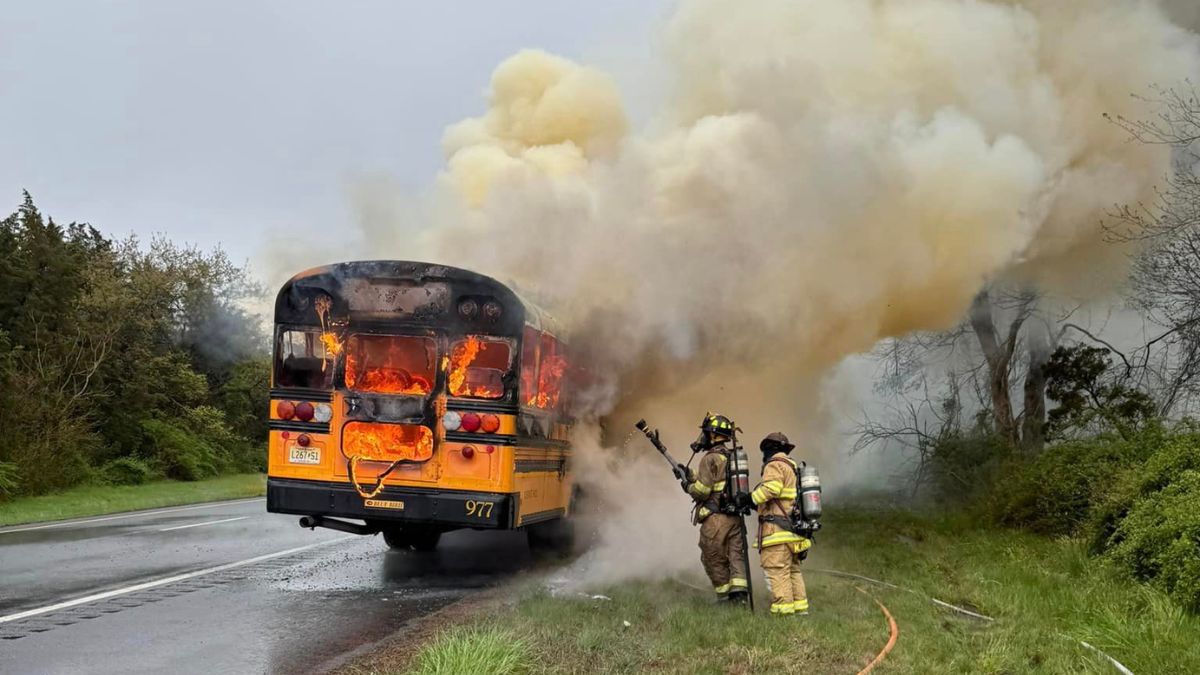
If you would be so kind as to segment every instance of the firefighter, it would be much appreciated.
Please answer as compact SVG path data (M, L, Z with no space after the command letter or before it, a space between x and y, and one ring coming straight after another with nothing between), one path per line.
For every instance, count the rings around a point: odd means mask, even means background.
M811 545L811 540L793 531L791 514L798 492L798 466L788 455L795 447L782 432L775 432L768 435L760 444L763 456L762 480L749 496L759 513L758 549L771 598L770 612L774 615L807 614L809 606L800 565Z
M726 416L709 414L702 420L700 437L691 446L694 453L704 453L695 472L689 471L681 486L696 502L693 512L693 524L700 524L699 547L701 551L701 561L719 599L741 604L748 600L748 584L744 560L746 543L735 504L727 496L726 486L729 479L730 449L726 444L733 438L734 424Z

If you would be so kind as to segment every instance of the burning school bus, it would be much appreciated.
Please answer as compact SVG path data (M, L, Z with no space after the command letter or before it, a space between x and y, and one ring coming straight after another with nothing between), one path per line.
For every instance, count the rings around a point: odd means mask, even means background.
M415 262L373 261L341 263L302 272L284 284L276 300L267 493L267 511L301 515L301 525L364 534L382 533L391 548L434 549L442 532L460 528L527 529L531 544L565 545L572 490L569 439L571 421L564 412L565 347L548 316L499 282L467 270Z

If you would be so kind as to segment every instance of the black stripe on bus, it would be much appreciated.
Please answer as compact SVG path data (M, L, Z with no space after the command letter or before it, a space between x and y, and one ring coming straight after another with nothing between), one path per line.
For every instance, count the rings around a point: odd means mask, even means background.
M330 432L330 424L324 423L277 420L269 420L269 429L274 430L280 430L326 434Z
M566 441L524 436L463 432L452 432L446 431L445 440L457 443L488 444L506 446L515 446L541 448L568 449L571 445Z
M514 473L520 473L551 472L561 472L565 467L566 462L565 458L549 460L516 460L514 463Z
M564 507L550 510L538 512L525 516L520 519L520 525L523 526L542 522L565 516L566 511Z
M460 399L450 399L447 404L447 411L454 411L479 412L502 414L518 414L519 410L517 404L500 401L466 400Z
M293 388L272 388L269 392L270 398L276 398L294 400L304 400L318 402L332 402L333 392L325 390L299 389Z

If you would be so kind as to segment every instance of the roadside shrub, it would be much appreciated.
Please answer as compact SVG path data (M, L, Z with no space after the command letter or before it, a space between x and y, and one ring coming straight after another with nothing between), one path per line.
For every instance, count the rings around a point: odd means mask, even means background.
M216 475L219 471L219 450L188 429L174 422L152 419L143 421L141 425L149 440L150 447L156 462L167 477L179 480L193 481Z
M928 463L929 476L935 499L940 502L961 504L979 499L980 487L992 484L1007 462L1011 454L1011 447L999 437L986 433L966 433L951 435L940 440L931 448Z
M1034 460L1011 463L996 484L989 508L991 520L1007 526L1020 528L1047 535L1070 535L1082 531L1090 520L1093 508L1115 489L1122 471L1146 456L1160 439L1149 434L1129 441L1114 437L1098 437L1093 439L1063 443L1049 447Z
M146 483L153 477L154 471L145 461L131 457L127 457L108 462L101 468L101 474L105 482L114 485L138 485Z
M0 462L0 500L8 499L15 495L20 485L19 479L20 475L17 465L7 462Z
M1137 499L1163 489L1184 472L1200 468L1200 436L1188 426L1174 432L1156 432L1137 439L1137 453L1131 455L1131 462L1116 477L1110 490L1095 506L1090 516L1087 529L1090 549L1094 553L1105 552L1115 543L1111 541L1120 523L1132 509Z
M1109 558L1116 561L1138 578L1158 586L1191 611L1200 613L1200 470L1190 469L1182 472L1166 487L1137 498L1128 513L1119 523L1109 541Z

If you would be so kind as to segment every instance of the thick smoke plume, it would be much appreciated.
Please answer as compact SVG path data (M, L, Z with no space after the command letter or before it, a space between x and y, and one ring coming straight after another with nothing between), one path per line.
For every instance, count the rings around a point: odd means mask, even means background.
M538 51L520 52L495 69L486 113L450 127L443 139L448 161L442 182L455 197L438 204L437 225L423 240L434 258L517 282L563 319L599 382L587 392L588 413L611 424L606 444L617 444L637 416L647 416L684 453L705 410L724 411L746 429L748 446L770 431L783 430L799 442L798 454L832 469L836 447L821 393L822 378L845 356L867 350L881 338L953 325L985 282L1004 280L1076 295L1097 294L1121 281L1127 251L1105 240L1102 222L1113 205L1145 199L1168 168L1168 149L1133 143L1105 115L1144 118L1152 113L1136 95L1155 83L1171 85L1200 72L1198 39L1151 0L839 0L683 1L672 14L661 36L669 86L653 120L633 133L617 85L604 72ZM613 461L613 453L584 460L584 481L621 504L602 533L615 547L597 552L596 569L619 575L694 566L694 534L685 527L686 500L653 461L601 471L594 464ZM659 551L642 565L605 566L635 550Z

